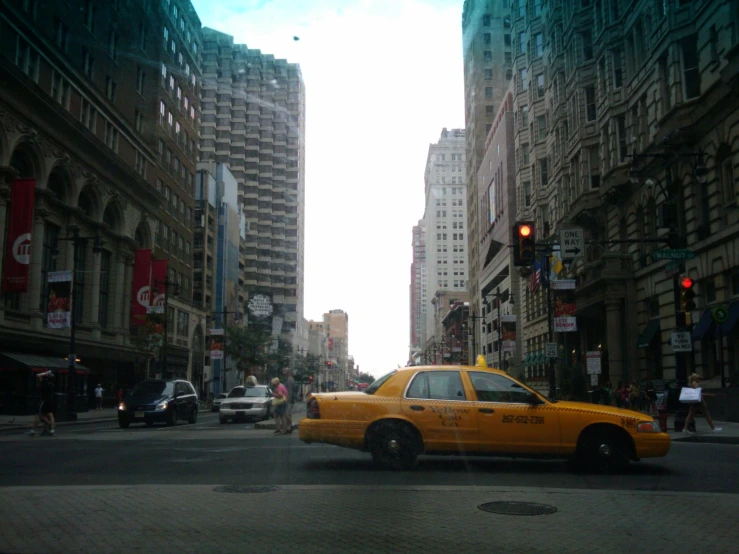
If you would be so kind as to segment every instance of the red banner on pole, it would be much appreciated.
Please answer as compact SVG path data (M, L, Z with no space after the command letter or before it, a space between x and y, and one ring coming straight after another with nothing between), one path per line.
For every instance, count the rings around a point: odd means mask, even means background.
M35 195L35 180L31 179L13 180L11 191L10 217L7 237L5 263L4 261L3 291L11 293L23 293L28 291L30 258Z
M146 323L146 316L148 308L150 304L151 283L151 249L136 249L135 254L132 297L131 308L131 325L142 325Z
M149 310L150 313L164 313L165 288L165 284L167 277L167 269L168 261L164 259L152 261L152 279L151 284L153 292L151 306Z

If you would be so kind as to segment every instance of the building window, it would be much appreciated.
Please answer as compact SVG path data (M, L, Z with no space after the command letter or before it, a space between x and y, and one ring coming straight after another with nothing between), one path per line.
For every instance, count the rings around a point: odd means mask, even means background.
M627 141L626 128L625 115L620 115L616 117L617 126L618 152L619 159L619 163L623 163L626 159L627 155Z
M588 148L588 166L590 186L591 189L595 189L599 188L600 182L600 176L599 165L600 161L599 150L597 146Z
M62 105L65 109L69 109L69 104L71 87L70 84L61 74L54 70L52 74L52 85L51 94L54 99Z
M117 51L118 43L118 36L115 31L111 30L109 34L108 49L108 54L113 60L117 62L117 58L118 50Z
M545 158L539 160L539 164L540 184L542 188L546 188L548 185L548 160Z
M141 152L137 150L136 153L136 164L135 168L136 172L145 177L146 171L146 160L144 156Z
M543 74L538 74L536 78L537 82L537 90L538 98L540 99L544 98L545 94L545 83L544 74L542 73Z
M623 53L623 49L619 48L611 51L611 58L613 70L613 85L616 90L621 87L623 83L623 72L622 67Z
M97 112L90 102L84 99L82 101L80 117L81 123L91 131L94 133L96 132L96 118Z
M81 242L74 250L74 268L75 274L73 278L73 294L72 309L76 324L82 323L84 311L85 299L85 289L86 245Z
M118 131L111 122L106 120L105 125L105 144L115 152L117 152L118 147L118 143L119 133Z
M523 183L524 200L524 204L526 207L530 207L531 203L531 182L527 181Z
M485 87L485 98L487 99L491 99L493 96L493 87Z
M535 47L536 57L538 58L542 58L543 56L543 34L538 32L535 36Z
M135 110L135 130L140 133L142 132L143 124L143 118L142 114L139 110Z
M524 91L528 90L528 72L526 68L522 68L521 70L520 68L520 82L521 90Z
M83 55L83 70L85 74L88 78L92 79L94 75L94 60L87 48L83 47L82 51Z
M525 32L521 32L520 34L519 32L518 49L518 53L521 54L525 54L527 51L527 35Z
M593 49L592 36L591 31L587 30L582 32L581 37L582 37L583 55L583 59L586 61L593 59Z
M106 96L111 102L115 102L116 93L117 85L115 81L108 75L106 78Z
M484 33L483 38L483 43L486 45L490 45L491 43L491 34L489 33Z
M23 72L34 81L37 82L38 80L39 56L30 46L26 41L18 37L17 39L16 60L16 64L19 68Z
M587 121L594 121L596 118L596 99L595 88L593 85L585 87L586 107L586 111Z
M697 44L697 35L693 35L681 41L682 53L683 77L685 96L687 100L700 96L701 92L701 77L699 67L699 58Z
M54 18L55 32L55 39L56 45L62 52L66 53L68 44L69 29L59 18L55 16Z
M108 251L104 250L101 254L100 277L100 282L98 304L98 323L102 329L107 329L109 324L108 317L108 303L110 282L111 264L112 253Z
M545 141L547 134L547 124L545 115L540 115L542 116L537 116L537 141Z
M58 246L58 241L60 229L58 226L47 223L44 230L44 240L42 250L41 284L42 288L42 294L40 300L40 311L46 316L48 309L48 273L57 270L55 254Z
M136 89L139 94L144 95L145 81L145 73L142 67L138 64L137 69Z
M492 62L492 52L488 50L485 50L483 54L484 54L484 61L487 62Z

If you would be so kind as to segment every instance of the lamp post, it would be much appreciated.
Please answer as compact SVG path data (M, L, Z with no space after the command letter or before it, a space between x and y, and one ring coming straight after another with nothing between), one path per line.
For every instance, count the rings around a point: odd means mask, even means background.
M641 184L641 172L639 168L639 159L658 159L662 161L662 166L667 184L666 188L658 177L651 177L656 183L665 200L666 210L664 219L665 227L669 227L668 238L668 245L672 248L678 248L684 246L677 228L677 212L672 194L672 185L670 167L678 158L695 158L693 173L697 183L704 186L707 181L708 171L703 159L702 151L685 153L677 152L665 152L650 154L638 154L635 150L632 154L632 165L628 175L632 184L637 185ZM687 311L679 310L680 300L678 277L673 277L673 289L674 303L676 310L676 330L683 330L690 331L692 327ZM679 390L687 384L687 367L686 352L675 352L675 375ZM674 424L676 431L683 431L687 411L681 403L676 413ZM682 262L679 268L679 273L683 273L685 268ZM724 345L719 344L720 350Z
M469 357L468 361L469 365L474 365L476 358L476 326L475 322L478 320L484 321L486 316L478 316L474 311L470 314L468 314L467 319L471 322L471 326L472 348Z
M101 253L104 242L97 231L93 237L85 237L81 236L79 227L71 224L68 228L68 233L67 238L58 239L58 241L70 242L72 249L72 285L70 288L70 300L72 312L70 320L70 337L68 363L67 390L67 399L66 420L73 421L77 419L77 415L75 403L76 389L76 336L77 312L74 300L74 291L76 279L78 273L84 271L84 268L77 270L77 246L85 247L88 240L93 240L93 253Z
M176 297L179 293L179 286L176 282L172 281L171 282L168 277L162 281L155 281L154 284L155 287L154 294L158 294L158 286L161 285L164 287L164 314L162 352L162 379L167 379L167 355L168 333L168 309L169 287L173 286L175 289L174 293Z

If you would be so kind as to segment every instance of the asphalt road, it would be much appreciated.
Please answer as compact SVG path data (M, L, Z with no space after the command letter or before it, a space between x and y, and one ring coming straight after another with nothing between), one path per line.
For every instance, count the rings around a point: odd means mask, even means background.
M175 427L157 426L150 428L139 426L121 430L114 421L60 428L56 437L29 437L19 433L0 435L0 486L181 484L328 485L463 486L505 486L652 491L736 493L739 485L739 445L675 443L667 458L632 463L624 472L614 475L601 475L575 472L566 462L499 458L423 457L415 469L406 473L377 470L367 454L325 445L304 445L296 435L277 436L248 424L219 424L216 414L201 414L197 424L189 425L184 422Z

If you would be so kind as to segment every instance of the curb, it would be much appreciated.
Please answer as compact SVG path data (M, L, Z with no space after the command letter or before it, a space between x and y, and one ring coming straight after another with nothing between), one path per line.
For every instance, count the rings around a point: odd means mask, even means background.
M88 419L73 421L68 421L56 422L56 427L72 426L92 424L104 422L117 422L117 417L107 417L109 418ZM11 432L22 430L28 430L31 425L31 421L26 424L4 424L0 425L0 433Z

